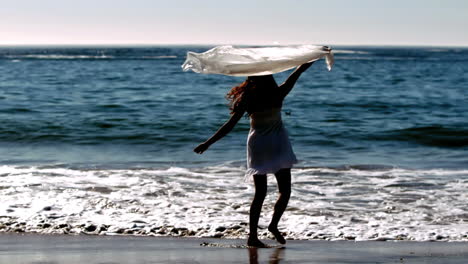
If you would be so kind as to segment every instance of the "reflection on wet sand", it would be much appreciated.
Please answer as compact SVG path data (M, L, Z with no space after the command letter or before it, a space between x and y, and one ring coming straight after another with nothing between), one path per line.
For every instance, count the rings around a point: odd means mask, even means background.
M272 264L278 264L283 258L284 252L283 254L284 248L275 248L270 257L269 263ZM258 264L258 248L248 248L249 259L249 263L252 264Z

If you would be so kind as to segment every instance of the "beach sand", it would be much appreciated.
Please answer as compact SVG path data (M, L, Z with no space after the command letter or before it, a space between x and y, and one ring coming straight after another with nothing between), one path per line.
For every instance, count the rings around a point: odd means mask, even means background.
M202 238L141 237L133 236L94 236L80 235L72 236L68 235L0 234L0 263L37 263L45 264L66 263L70 264L115 263L460 263L467 264L468 256L468 242L387 242L365 241L361 242L341 241L289 241L284 248L251 249L245 248L230 248L229 245L243 245L246 240L237 240ZM203 242L225 245L227 247L212 247L202 246ZM272 245L274 241L264 241Z

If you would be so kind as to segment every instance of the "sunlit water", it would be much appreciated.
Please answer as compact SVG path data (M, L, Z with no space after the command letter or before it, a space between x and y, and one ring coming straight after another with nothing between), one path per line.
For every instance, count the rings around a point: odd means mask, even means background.
M215 236L226 237L245 237L249 205L253 190L252 184L242 182L245 169L245 142L249 127L247 118L243 119L231 134L214 145L203 155L193 154L192 149L211 135L230 116L224 96L230 87L241 82L242 78L181 72L186 50L203 51L210 47L79 48L0 48L0 198L0 231L72 233ZM467 240L468 230L468 162L466 155L468 148L468 50L451 48L367 48L337 47L336 66L328 73L323 62L317 62L303 75L283 106L283 119L291 137L293 147L300 162L293 171L293 196L280 227L292 239L340 239ZM276 196L275 178L269 178L270 189L260 226L267 226ZM275 76L282 83L288 73Z

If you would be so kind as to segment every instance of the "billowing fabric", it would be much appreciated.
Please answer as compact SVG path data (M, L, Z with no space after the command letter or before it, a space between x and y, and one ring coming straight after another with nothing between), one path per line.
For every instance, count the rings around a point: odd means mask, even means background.
M250 115L250 129L247 141L247 171L245 177L245 181L250 181L255 174L263 174L274 173L283 168L291 168L297 161L296 157L292 149L287 132L283 125L281 117L281 108L273 108L260 112L255 112Z
M334 62L333 55L330 49L325 46L302 45L298 46L267 47L259 48L236 48L232 46L219 46L202 53L188 52L186 61L182 66L184 71L191 70L198 73L211 74L219 74L235 76L256 76L273 74L293 68L308 62L315 61L325 56L328 70L330 70Z

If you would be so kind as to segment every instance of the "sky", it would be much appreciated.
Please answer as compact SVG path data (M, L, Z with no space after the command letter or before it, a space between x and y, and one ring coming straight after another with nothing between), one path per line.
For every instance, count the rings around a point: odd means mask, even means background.
M141 45L190 44L224 44L279 45L296 44L349 45L408 45L441 46L468 46L468 0L269 0L238 0L232 1L212 0L0 0L0 45L24 45L43 44L62 45L66 44L85 45Z

